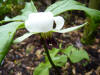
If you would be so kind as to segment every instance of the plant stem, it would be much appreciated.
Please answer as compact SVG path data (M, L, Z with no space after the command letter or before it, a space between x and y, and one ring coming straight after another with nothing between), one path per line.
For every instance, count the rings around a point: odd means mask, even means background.
M60 75L60 74L57 67L52 60L52 57L51 59L50 54L48 48L46 39L41 36L41 35L40 33L42 43L44 47L45 51L45 52L47 55L47 57L51 65L54 69L55 71L55 75Z
M55 65L50 56L49 51L47 46L46 41L44 38L40 38L42 39L45 51L45 52L47 55L49 61L52 66L56 71L57 69Z

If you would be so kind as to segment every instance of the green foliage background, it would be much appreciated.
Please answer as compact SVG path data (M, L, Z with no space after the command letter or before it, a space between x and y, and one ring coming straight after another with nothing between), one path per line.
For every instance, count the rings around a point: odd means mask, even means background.
M25 4L25 0L0 0L0 20L1 20L5 17L3 16L8 16L12 17L20 13L17 11L20 11L20 9L22 9L23 8Z

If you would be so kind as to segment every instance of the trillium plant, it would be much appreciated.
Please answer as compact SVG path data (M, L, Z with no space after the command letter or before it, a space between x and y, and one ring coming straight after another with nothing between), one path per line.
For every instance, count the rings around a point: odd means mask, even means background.
M36 33L40 34L42 42L44 46L45 51L47 55L49 61L52 66L56 71L57 69L57 68L55 64L53 62L51 57L50 56L47 45L46 40L47 39L53 36L52 35L53 32L64 33L72 31L84 26L84 25L88 24L86 22L85 24L78 26L65 29L62 29L64 25L64 21L65 22L63 17L61 16L54 16L52 12L36 12L38 13L33 13L29 14L28 18L25 22L25 27L29 32L30 33L28 37L33 34L38 34ZM17 38L14 42L18 41L18 40L22 41L20 39L24 37L25 35L24 36Z
M42 40L44 45L45 51L51 64L53 68L55 68L56 71L57 69L50 56L47 46L46 39L52 36L52 32L55 31L61 30L61 29L64 25L64 21L63 17L59 16L54 17L52 13L50 12L39 12L37 13L33 13L29 14L29 16L27 20L25 22L25 26L27 30L31 33L40 33L41 37L41 41ZM54 25L54 22L56 25L55 29L53 23Z

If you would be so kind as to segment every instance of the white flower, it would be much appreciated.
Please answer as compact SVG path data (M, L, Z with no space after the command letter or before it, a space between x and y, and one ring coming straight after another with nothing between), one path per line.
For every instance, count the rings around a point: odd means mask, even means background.
M37 13L33 13L29 14L29 16L27 20L25 22L25 26L26 28L29 32L20 37L13 41L15 42L12 43L17 43L22 41L32 35L35 34L43 32L49 32L49 31L61 33L65 33L73 31L78 29L88 24L87 22L81 25L68 28L64 29L61 28L64 26L64 21L63 17L59 16L54 17L52 13L50 12L39 12ZM54 29L53 26L54 22L56 25L56 26Z
M63 17L60 16L54 17L52 13L50 12L39 12L37 13L33 13L29 14L29 16L27 20L25 21L25 25L26 29L30 32L48 32L53 30L59 30L63 27L64 23L64 21ZM53 25L55 21L56 26L55 29L53 29Z

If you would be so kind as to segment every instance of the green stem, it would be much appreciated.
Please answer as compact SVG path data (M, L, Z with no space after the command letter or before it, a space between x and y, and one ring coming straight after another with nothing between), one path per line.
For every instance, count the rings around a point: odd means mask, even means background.
M50 56L49 51L47 47L46 41L43 37L42 39L43 43L45 51L45 52L47 55L49 61L53 68L57 70L57 69L55 65Z
M54 63L50 56L50 55L47 44L46 39L44 39L41 35L40 33L41 39L41 40L43 44L45 51L45 52L47 55L47 57L51 65L54 69L55 71L55 75L60 75L60 74L57 67Z

